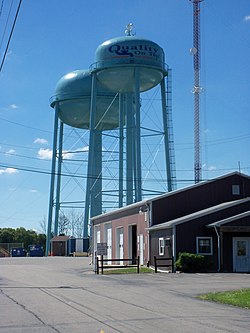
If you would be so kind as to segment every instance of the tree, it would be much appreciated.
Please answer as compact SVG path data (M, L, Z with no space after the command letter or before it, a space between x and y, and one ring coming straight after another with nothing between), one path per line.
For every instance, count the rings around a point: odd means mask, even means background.
M78 212L74 209L73 208L70 212L70 213L68 216L69 221L70 221L69 225L70 231L71 236L78 238L82 238L83 236L83 226L84 222L83 215L81 212Z
M16 229L8 228L0 228L0 243L22 243L24 248L28 251L28 246L31 245L36 244L45 247L46 241L46 235L44 234L38 234L33 230L26 230L25 228L21 227Z
M46 235L47 233L47 220L45 215L44 214L43 218L39 223L42 233Z
M32 244L36 244L37 240L37 235L35 231L31 230L26 230L25 228L21 227L19 228L17 228L15 232L15 241L24 244L24 248L27 249L28 249L28 246Z
M14 243L15 241L15 229L9 228L3 228L1 229L0 230L0 243Z
M58 223L58 229L59 235L62 234L67 234L68 232L69 222L70 222L67 216L62 212L59 216Z

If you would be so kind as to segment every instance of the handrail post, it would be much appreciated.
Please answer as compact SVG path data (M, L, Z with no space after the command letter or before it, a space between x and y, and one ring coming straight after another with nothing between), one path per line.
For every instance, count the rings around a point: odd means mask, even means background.
M101 255L101 273L103 276L103 255Z
M96 258L96 274L99 275L99 259L97 255Z
M154 256L154 263L155 269L155 273L157 273L157 263L156 256Z

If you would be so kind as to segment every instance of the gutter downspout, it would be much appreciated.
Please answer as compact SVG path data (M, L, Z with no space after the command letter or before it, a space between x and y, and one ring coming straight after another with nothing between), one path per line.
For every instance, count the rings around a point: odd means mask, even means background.
M221 255L220 240L220 236L216 227L215 225L214 228L217 236L217 240L218 252L218 267L217 272L220 272L221 268Z
M176 260L176 226L174 225L172 229L172 252L173 262L174 272L176 272L176 268L175 264Z

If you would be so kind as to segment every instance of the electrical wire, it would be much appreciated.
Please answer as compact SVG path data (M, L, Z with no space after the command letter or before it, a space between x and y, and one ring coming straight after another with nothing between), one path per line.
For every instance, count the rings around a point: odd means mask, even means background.
M1 17L3 8L4 0L2 0L1 4L0 13L0 19Z
M2 48L3 42L7 28L11 12L13 4L13 0L12 0L8 15L5 25L4 29L3 34L0 45L0 49ZM2 0L1 13L2 13L3 6L3 2Z
M15 26L16 22L19 12L22 2L22 0L20 0L19 3L15 16L13 24L11 30L8 40L6 48L4 54L0 67L0 74L1 72L5 61L6 55L8 51L9 46L12 36Z

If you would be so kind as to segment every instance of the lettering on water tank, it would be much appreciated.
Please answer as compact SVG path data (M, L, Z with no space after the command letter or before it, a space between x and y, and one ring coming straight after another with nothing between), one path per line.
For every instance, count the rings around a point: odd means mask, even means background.
M123 45L115 44L109 47L109 51L110 53L114 53L121 56L136 57L146 57L155 58L156 61L159 57L158 51L159 49L155 47L147 45L141 45L143 44L137 45Z

